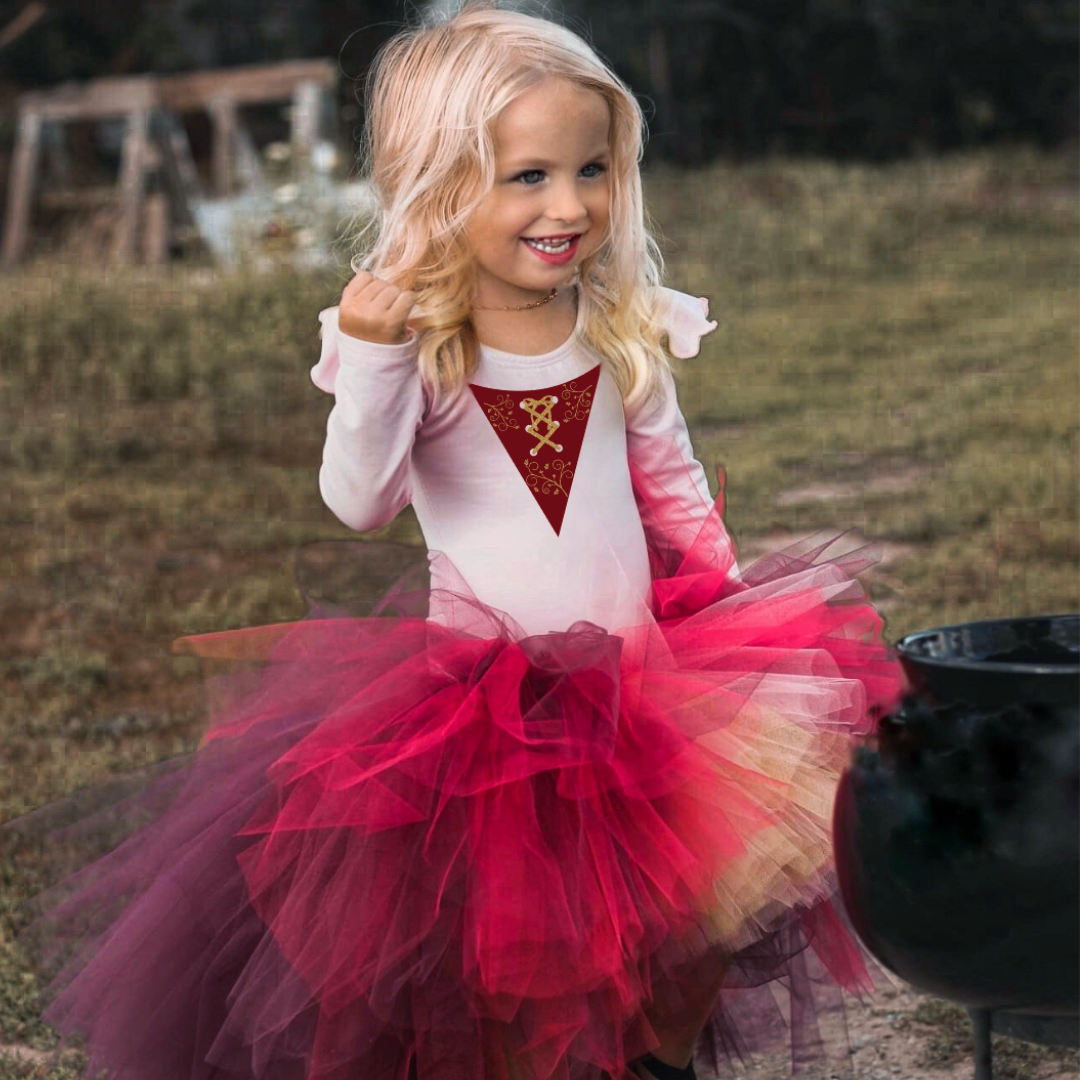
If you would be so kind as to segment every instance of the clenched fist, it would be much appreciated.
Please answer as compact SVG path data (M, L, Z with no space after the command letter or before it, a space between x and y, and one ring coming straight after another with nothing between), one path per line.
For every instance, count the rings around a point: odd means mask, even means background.
M344 288L339 307L339 329L349 336L375 343L396 344L404 342L407 337L407 319L416 300L416 292L404 290L365 271L360 271Z

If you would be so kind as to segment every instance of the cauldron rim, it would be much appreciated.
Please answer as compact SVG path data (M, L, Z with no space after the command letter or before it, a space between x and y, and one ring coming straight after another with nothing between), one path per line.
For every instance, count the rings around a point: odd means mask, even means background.
M981 620L935 627L910 633L896 642L895 649L901 658L923 667L988 673L993 672L1030 675L1043 674L1055 674L1061 676L1080 676L1080 659L1076 664L996 661L964 657L937 658L928 656L915 650L915 643L930 636L950 631L961 631L1000 625L1014 625L1018 623L1041 623L1050 624L1059 620L1080 620L1080 613L1060 613L1051 615L1018 616Z

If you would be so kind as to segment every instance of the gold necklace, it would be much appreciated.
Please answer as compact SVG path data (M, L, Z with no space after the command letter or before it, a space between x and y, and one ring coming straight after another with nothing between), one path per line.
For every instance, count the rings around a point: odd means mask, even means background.
M540 300L517 306L491 307L485 307L473 306L473 310L478 311L516 311L532 309L543 305L549 302L555 298L558 292L558 287L553 287L550 293L545 297Z

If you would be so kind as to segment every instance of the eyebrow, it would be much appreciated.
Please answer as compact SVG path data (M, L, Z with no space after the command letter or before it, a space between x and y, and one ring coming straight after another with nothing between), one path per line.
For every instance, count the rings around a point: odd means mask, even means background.
M529 157L510 162L505 165L506 170L517 170L528 167L546 169L551 167L556 163L543 159ZM586 161L591 161L610 156L610 148L606 146L586 157Z

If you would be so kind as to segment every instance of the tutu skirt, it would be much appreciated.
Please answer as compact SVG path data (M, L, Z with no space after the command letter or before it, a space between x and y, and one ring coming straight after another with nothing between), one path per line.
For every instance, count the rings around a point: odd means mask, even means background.
M827 1052L821 1016L839 992L872 990L866 959L840 911L831 858L830 821L836 783L853 746L899 698L899 671L856 577L873 559L865 550L830 556L830 542L794 546L736 573L718 499L707 519L682 544L651 541L653 619L613 633L583 621L562 632L519 637L505 614L482 605L463 583L438 599L471 608L469 633L424 617L433 591L401 581L365 616L318 603L302 621L184 640L211 668L212 723L195 752L8 823L7 829L71 854L58 883L33 898L21 940L47 980L45 1022L85 1044L90 1066L115 1080L482 1080L515 1075L530 1080L625 1080L628 1062L657 1046L656 1017L679 1013L704 973L726 967L723 991L703 1035L702 1052L717 1064L782 1043L798 1068ZM663 496L635 475L644 521Z

